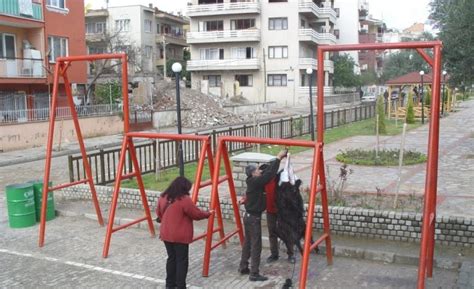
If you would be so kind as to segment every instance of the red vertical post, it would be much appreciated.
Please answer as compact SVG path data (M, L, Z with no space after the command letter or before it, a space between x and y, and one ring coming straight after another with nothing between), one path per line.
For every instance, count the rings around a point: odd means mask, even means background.
M325 239L326 245L326 255L328 264L331 265L333 261L332 258L332 250L330 232L330 226L329 213L327 193L326 182L325 171L324 158L324 154L321 146L320 152L319 175L319 182L322 187L321 193L321 197L323 221L323 227L324 233L328 235Z
M433 80L432 84L433 90L430 123L430 127L428 141L428 151L427 170L425 184L425 197L420 254L418 273L418 289L425 289L425 277L428 270L428 277L432 277L434 246L434 230L436 219L436 202L437 186L439 143L439 109L440 87L441 55L441 44L434 44L434 51Z
M126 54L123 54L121 59L122 63L122 88L123 110L124 130L124 134L129 132L129 108L128 87L128 66L127 59L128 59Z
M314 208L316 200L317 187L319 164L322 161L320 157L320 152L321 146L319 143L315 143L313 160L313 164L311 180L310 200L309 200L307 216L305 233L305 237L304 248L301 267L300 274L300 280L299 289L306 289L307 274L309 262L309 258L311 242L312 230L314 214ZM318 93L319 95L319 88ZM319 136L319 129L318 134Z
M128 145L133 166L135 175L139 189L147 221L150 233L153 238L155 235L155 231L153 221L151 215L149 206L145 190L139 165L136 155L136 153L132 137L126 137L128 140Z
M123 174L123 170L125 162L125 157L127 152L127 148L128 142L126 135L123 140L120 155L117 172L118 172L115 182L114 187L111 204L110 205L109 216L109 220L107 226L106 236L104 244L103 253L103 258L107 258L109 250L111 238L113 231L113 225L118 199L121 179Z
M44 243L45 228L46 222L47 199L49 192L49 186L48 186L50 174L51 166L52 148L54 139L54 131L56 114L57 100L59 81L59 74L61 63L59 62L55 65L55 70L53 82L53 92L50 110L48 136L46 150L45 169L43 181L43 189L42 202L40 222L39 239L39 247L43 247Z
M324 139L324 52L323 47L319 46L317 50L318 69L317 70L317 142L323 143Z
M226 146L224 141L222 147L223 153L223 157L226 173L228 177L228 182L230 195L233 206L234 214L238 231L239 238L241 246L243 246L244 242L244 236L238 204L235 187L232 175L232 171L228 153Z
M80 126L72 95L71 87L68 78L67 73L68 72L64 71L63 76L65 89L71 114L75 129L77 138L82 156L83 164L86 174L91 192L93 202L99 223L102 227L104 225L99 203L93 180L93 177L88 159Z
M193 203L196 203L198 199L198 193L200 189L200 187L201 181L205 158L206 156L207 146L208 140L207 140L202 143L202 145L199 157L198 165L195 177L195 182L193 188L192 199ZM210 170L210 171L212 175L212 170Z

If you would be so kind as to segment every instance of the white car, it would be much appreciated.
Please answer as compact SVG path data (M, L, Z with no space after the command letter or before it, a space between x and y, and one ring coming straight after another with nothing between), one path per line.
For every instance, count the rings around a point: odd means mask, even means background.
M371 94L372 95L366 95L362 96L361 101L362 102L375 102L376 100L376 96Z

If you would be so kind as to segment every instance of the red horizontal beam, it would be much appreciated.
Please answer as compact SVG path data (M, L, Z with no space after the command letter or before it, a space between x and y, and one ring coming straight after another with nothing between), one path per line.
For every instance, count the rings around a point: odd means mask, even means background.
M64 184L49 188L48 191L53 191L61 189L68 187L69 187L80 184L86 183L90 180L84 179L82 180L77 181L70 183Z
M204 233L200 235L199 235L192 240L192 242L194 242L203 238L207 236L207 232L205 233ZM219 227L215 229L214 228L213 233L214 233L218 232L221 228Z
M55 60L58 62L64 62L83 61L89 61L107 59L121 59L127 56L126 55L125 53L116 53L114 54L99 54L85 55L75 56L59 57Z
M141 222L148 219L147 218L146 216L141 218L125 224L119 226L113 229L112 228L112 232L116 232L117 231L133 225Z
M325 240L329 235L330 234L325 233L310 246L310 251L314 250L317 246Z
M238 228L237 230L231 233L217 243L211 247L211 250L215 249L217 247L226 241L234 235L236 234L240 231Z
M208 180L207 180L201 183L199 187L200 188L206 187L212 184L212 180L210 179ZM218 179L218 184L219 184L229 179L230 178L226 175L227 176L223 176Z
M148 133L134 132L130 132L125 134L127 137L138 138L159 139L180 140L193 140L204 141L209 139L210 137L209 135L205 135L183 134L176 134L154 133Z
M311 147L315 147L316 143L313 141L296 140L284 139L262 138L250 137L228 136L222 136L218 137L218 141L229 142L253 143L264 144L283 145L290 146Z
M131 173L125 174L120 177L120 181L121 180L132 178L136 176L137 174L138 173L135 172Z
M317 48L324 52L329 51L348 51L371 50L375 50L398 49L406 49L429 48L434 48L435 46L442 45L442 41L428 41L424 42L409 42L387 43L382 43L352 44L330 45L322 45Z

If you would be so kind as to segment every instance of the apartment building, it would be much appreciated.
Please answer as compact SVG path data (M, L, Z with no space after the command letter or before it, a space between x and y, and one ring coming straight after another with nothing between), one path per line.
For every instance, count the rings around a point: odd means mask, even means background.
M85 54L84 25L84 4L82 0L72 1L48 0L9 0L0 2L0 111L15 110L22 110L32 108L46 108L49 104L49 93L52 89L52 81L55 62L56 57L70 55ZM78 63L71 67L68 71L69 78L77 95L86 82L86 65ZM66 97L60 97L58 105L66 105ZM64 87L60 85L60 95L64 95Z
M359 43L359 34L360 30L359 17L359 8L361 4L361 0L356 1L354 0L338 0L334 3L338 18L337 22L335 26L335 33L337 40L337 44L355 44ZM349 54L354 62L355 63L354 70L355 74L360 74L359 57L359 51L346 51L344 52L338 52L341 54Z
M367 1L363 1L359 8L359 20L360 26L359 39L359 43L379 43L383 42L383 36L386 29L385 23L381 20L376 19L372 17L369 13L369 7ZM379 77L382 73L384 53L383 51L370 50L368 51L359 51L359 63L361 72L375 72Z
M318 45L331 45L336 43L334 27L338 17L334 8L334 1L302 0L193 0L187 6L187 16L191 19L190 30L187 34L187 41L190 46L191 59L187 64L187 69L192 72L192 88L223 97L243 96L252 102L275 101L282 105L289 106L308 103L309 92L309 77L306 73L307 67L317 71L316 49ZM332 93L332 76L334 67L329 55L326 55L324 68L325 74L325 92Z
M132 51L134 55L129 68L129 73L133 76L152 76L158 73L163 73L163 67L166 59L179 60L183 61L183 50L187 47L183 26L190 22L181 16L176 16L159 10L151 5L147 6L135 5L115 7L109 7L106 9L88 10L85 16L85 20L87 48L89 54L124 51L128 52Z

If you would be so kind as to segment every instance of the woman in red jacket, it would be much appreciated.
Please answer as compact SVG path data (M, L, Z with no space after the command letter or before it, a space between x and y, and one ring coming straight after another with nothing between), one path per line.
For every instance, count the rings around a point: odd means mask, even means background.
M166 288L186 288L186 278L188 269L189 249L189 245L192 241L193 237L193 220L199 220L207 218L211 216L211 212L206 212L202 211L194 204L189 196L189 192L193 184L184 177L177 177L164 192L160 196L157 208L157 213L158 217L161 221L160 232L160 238L164 241L168 256L166 267Z

